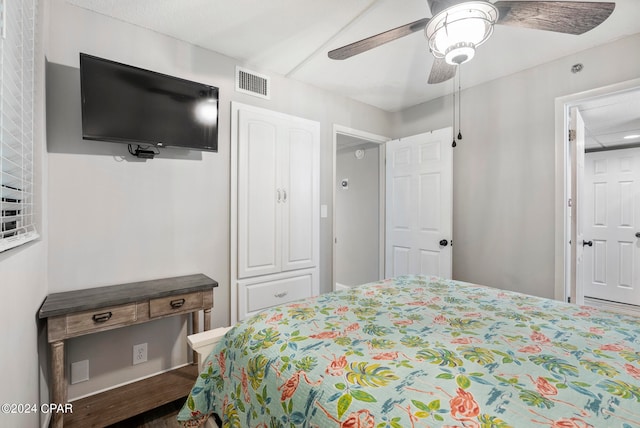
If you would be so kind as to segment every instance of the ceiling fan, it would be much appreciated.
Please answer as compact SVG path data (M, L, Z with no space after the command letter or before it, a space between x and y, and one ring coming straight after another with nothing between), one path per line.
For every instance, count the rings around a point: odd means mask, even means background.
M418 31L424 30L428 43L429 49L435 58L428 80L430 84L441 83L454 77L458 66L472 59L475 53L475 49L491 36L494 24L506 25L578 35L593 29L608 18L615 8L615 2L567 1L512 1L504 0L493 3L483 0L426 0L434 17L419 20L355 42L333 50L328 53L330 59L343 60Z

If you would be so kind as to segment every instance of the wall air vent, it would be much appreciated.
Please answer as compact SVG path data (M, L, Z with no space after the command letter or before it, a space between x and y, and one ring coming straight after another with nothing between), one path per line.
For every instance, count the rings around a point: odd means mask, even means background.
M265 99L270 99L270 77L236 66L236 72L235 87L236 91L248 94Z

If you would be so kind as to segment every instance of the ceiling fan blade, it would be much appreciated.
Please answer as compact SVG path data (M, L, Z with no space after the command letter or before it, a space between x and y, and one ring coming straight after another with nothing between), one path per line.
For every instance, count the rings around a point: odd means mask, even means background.
M449 64L442 58L435 58L432 67L428 80L428 84L435 84L439 83L444 82L451 79L455 76L457 70L457 66Z
M611 2L569 1L497 1L494 5L499 10L499 17L497 24L536 29L571 34L578 35L593 29L609 17L615 8L615 3Z
M346 59L374 48L389 42L395 40L424 29L430 18L425 18L419 20L355 42L333 50L328 53L329 58L336 60L341 60Z

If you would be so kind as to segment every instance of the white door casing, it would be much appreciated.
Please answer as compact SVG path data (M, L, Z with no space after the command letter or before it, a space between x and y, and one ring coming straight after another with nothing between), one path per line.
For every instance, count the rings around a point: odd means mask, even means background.
M572 107L570 111L570 131L569 142L571 149L571 163L572 165L571 188L571 276L570 291L571 301L579 305L584 304L584 288L580 285L584 283L584 268L583 264L584 242L583 226L584 208L582 198L584 194L583 189L585 145L585 135L584 122L577 107Z
M386 231L385 276L390 277L406 274L433 275L448 278L452 277L452 146L452 127L387 142L386 155L387 162L386 173ZM445 240L447 245L441 245L440 240Z
M595 298L636 305L640 305L640 239L634 235L640 231L640 147L621 150L591 153L587 154L585 173L585 238L593 243L592 247L585 247L584 266L585 266L584 295Z
M570 224L568 220L568 212L569 208L567 204L570 190L570 180L571 172L570 155L567 142L567 130L569 125L568 116L569 108L598 98L640 89L640 77L620 82L555 98L555 192L554 253L554 298L565 302L570 293L570 286L571 282L568 274L571 270L571 253L567 247Z
M332 201L333 211L332 216L333 222L332 277L333 291L338 290L351 288L344 284L338 284L336 279L339 266L342 263L348 263L348 260L339 258L338 243L338 223L337 211L338 203L337 192L342 190L338 190L337 163L338 142L339 136L355 138L379 145L378 155L379 159L378 174L379 172L379 209L378 216L379 220L378 241L379 250L378 261L378 278L381 279L385 277L385 238L386 234L385 213L385 193L386 158L385 160L386 147L383 145L390 140L388 137L373 134L369 132L334 124L333 127L333 166L332 170L333 182L333 194Z

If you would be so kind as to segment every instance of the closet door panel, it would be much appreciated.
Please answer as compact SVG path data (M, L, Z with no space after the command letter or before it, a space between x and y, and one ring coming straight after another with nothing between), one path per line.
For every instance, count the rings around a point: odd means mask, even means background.
M286 193L286 199L282 205L283 212L282 249L282 267L283 271L317 266L316 241L318 234L318 173L316 165L317 147L317 135L312 124L287 125L280 158L284 164L281 169L283 187Z
M256 112L240 110L239 115L238 144L238 169L243 172L238 176L238 278L280 272L281 252L279 237L281 229L279 210L282 198L281 190L279 187L277 169L279 152L278 143L278 125L271 119Z

